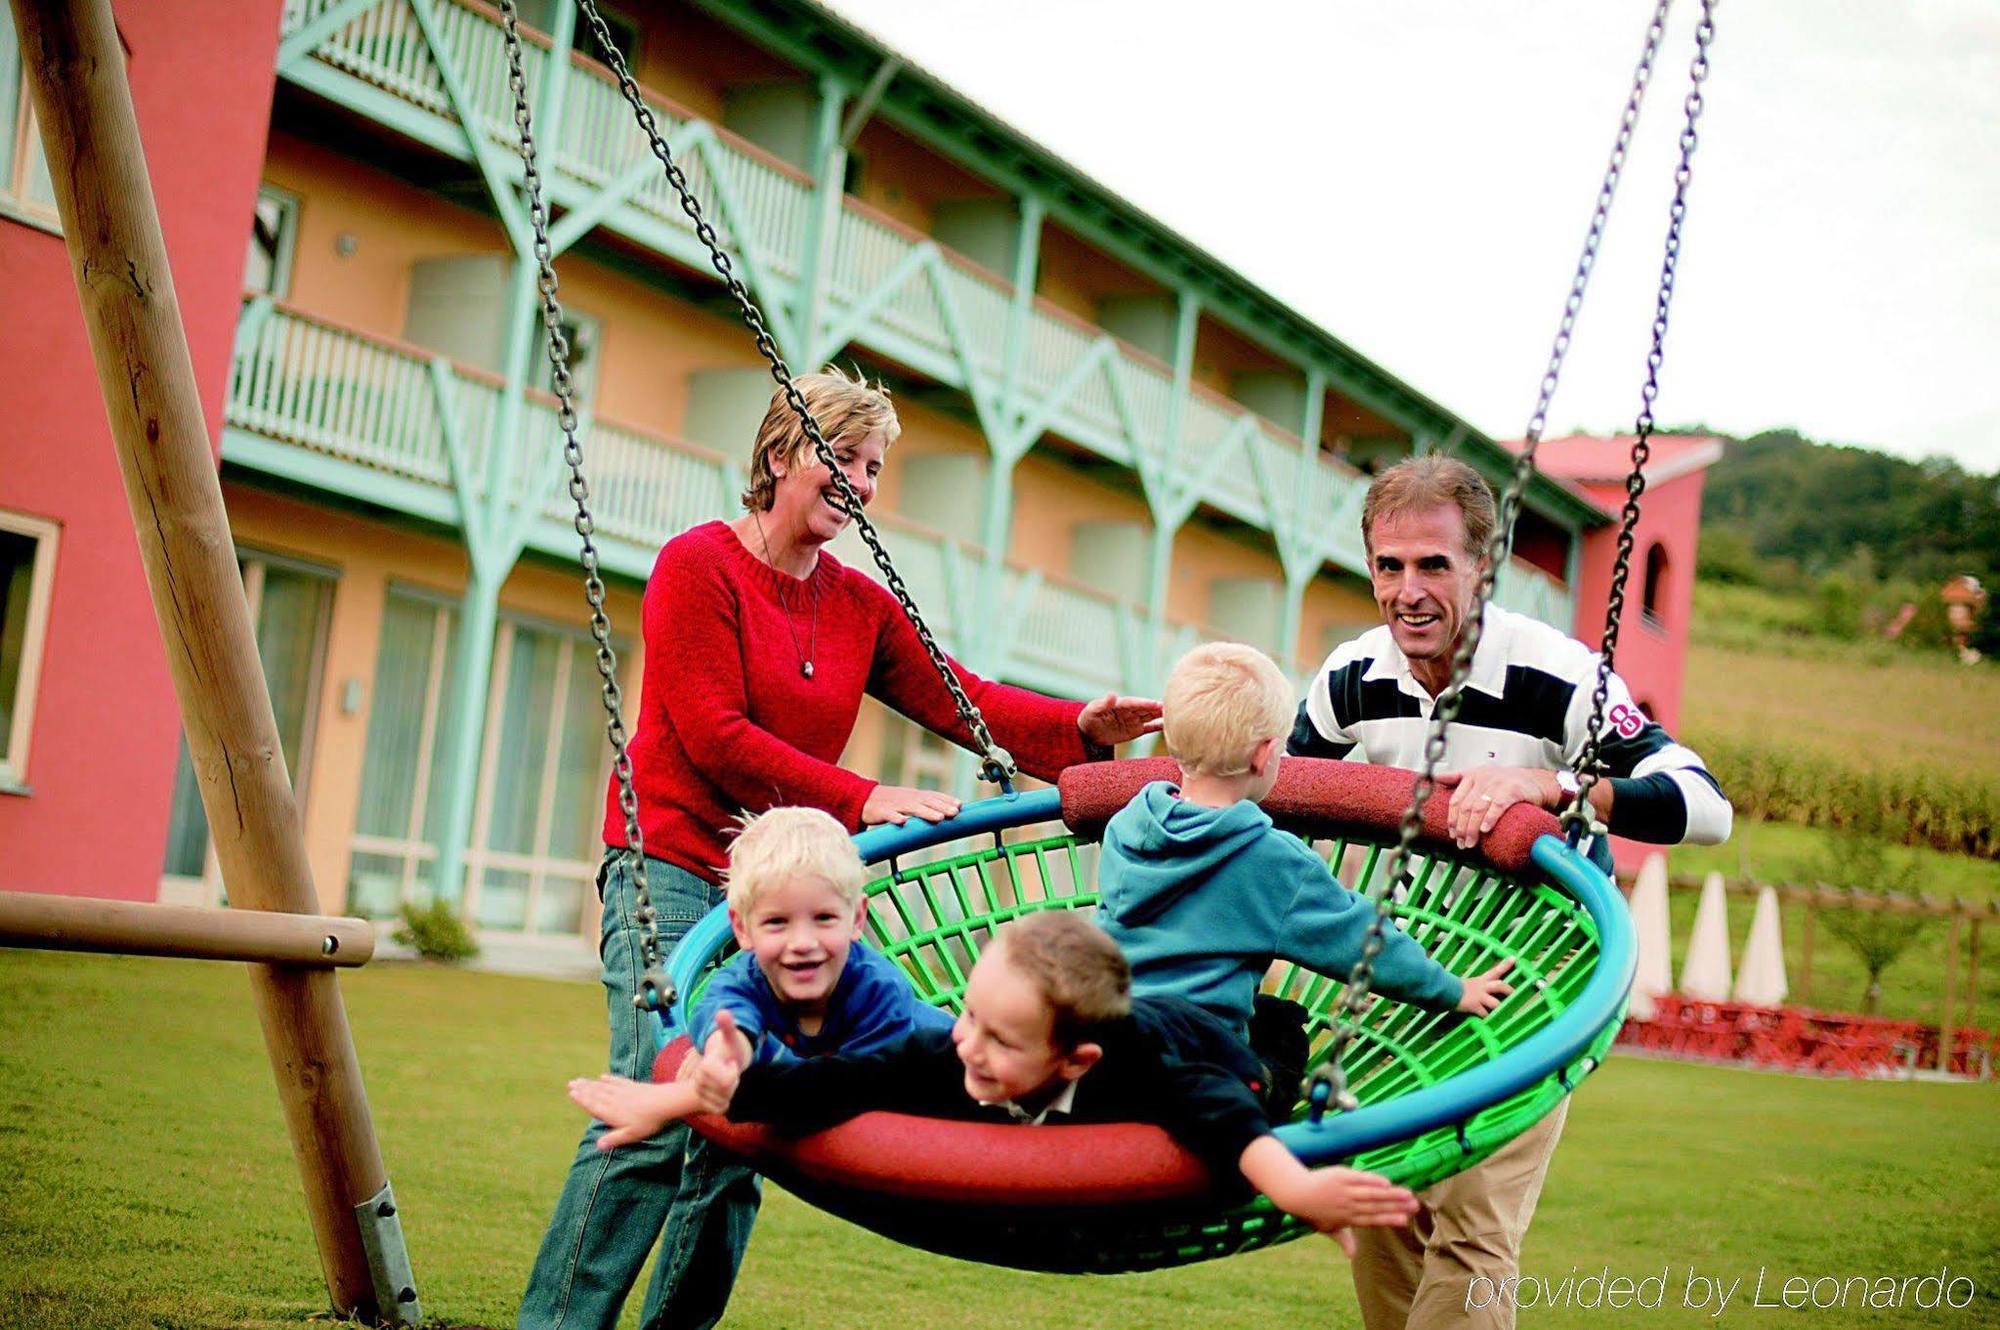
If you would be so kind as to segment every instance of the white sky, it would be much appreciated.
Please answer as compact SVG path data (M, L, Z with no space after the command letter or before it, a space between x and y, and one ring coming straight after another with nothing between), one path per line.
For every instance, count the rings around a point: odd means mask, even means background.
M1638 53L1651 0L830 0L842 14L1492 435L1513 438L1523 429ZM2000 0L1722 0L1659 410L1663 424L1702 423L1738 434L1786 424L1828 441L1863 443L1910 457L1945 452L1977 472L2000 471ZM1550 431L1628 429L1637 406L1697 3L1678 0Z

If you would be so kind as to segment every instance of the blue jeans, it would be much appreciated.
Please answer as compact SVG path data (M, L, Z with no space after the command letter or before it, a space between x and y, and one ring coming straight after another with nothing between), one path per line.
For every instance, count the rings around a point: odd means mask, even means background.
M605 1125L594 1121L584 1133L532 1271L519 1313L519 1330L609 1330L663 1228L661 1254L641 1310L646 1330L706 1330L720 1320L742 1259L760 1199L757 1176L677 1123L650 1140L604 1153L595 1147ZM600 951L610 1027L609 1071L642 1081L650 1078L655 1043L653 1018L631 1003L643 967L640 929L632 918L636 894L623 851L608 851L598 879L603 908ZM663 957L691 926L723 899L723 891L676 866L648 857L646 875Z

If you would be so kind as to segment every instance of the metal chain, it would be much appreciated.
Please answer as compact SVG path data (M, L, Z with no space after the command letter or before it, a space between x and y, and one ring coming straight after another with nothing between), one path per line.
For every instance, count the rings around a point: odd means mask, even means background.
M1683 103L1684 123L1679 142L1679 156L1642 395L1626 490L1590 715L1584 745L1575 765L1579 788L1561 818L1573 842L1582 838L1591 825L1589 797L1597 780L1604 719L1642 498L1647 484L1644 469L1650 457L1650 440L1655 428L1654 412L1680 252L1693 154L1698 144L1697 125L1704 106L1702 87L1708 75L1715 0L1702 0L1702 14L1696 30L1696 52L1690 68L1691 87Z
M1663 36L1671 0L1659 0L1646 31L1645 40L1539 390L1522 449L1498 504L1498 521L1484 554L1485 563L1446 688L1438 694L1413 795L1400 823L1398 841L1371 896L1375 912L1360 955L1350 973L1335 1020L1328 1055L1312 1075L1308 1096L1312 1118L1318 1121L1329 1104L1343 1112L1360 1106L1347 1083L1344 1061L1372 988L1375 960L1383 946L1389 921L1388 902L1408 891L1412 883L1412 861L1422 829L1423 810L1436 788L1437 769L1445 754L1447 726L1456 718L1483 627L1483 616L1511 542L1512 527L1535 471L1533 457L1546 423L1601 244Z
M923 618L915 602L792 377L769 332L761 312L734 268L677 162L594 0L578 0L582 15L590 25L603 54L682 207L736 305L740 315L813 448L817 460L826 468L843 505L913 628L929 660L949 692L957 712L978 750L982 777L1010 792L1017 768L1010 754L995 742L977 706L972 702Z
M531 120L515 0L500 0L511 90L538 276L542 316L559 424L564 436L563 458L569 469L568 491L577 509L572 523L581 541L580 555L609 742L613 750L619 804L624 820L635 901L633 917L640 927L642 971L632 1002L643 1011L663 1010L674 998L660 958L656 911L650 901L639 812L608 618L583 462L569 361L570 348L562 327L562 314Z

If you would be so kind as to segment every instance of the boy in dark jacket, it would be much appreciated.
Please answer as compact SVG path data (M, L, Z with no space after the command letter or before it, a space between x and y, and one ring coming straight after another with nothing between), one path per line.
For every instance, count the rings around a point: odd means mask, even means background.
M1132 999L1127 963L1104 931L1073 911L1053 910L1026 916L997 933L969 976L963 1011L948 1035L922 1030L897 1049L860 1057L841 1055L794 1063L745 1064L729 1043L728 1017L722 1017L695 1075L671 1085L646 1085L613 1077L570 1082L570 1098L614 1129L600 1137L601 1149L645 1138L673 1120L704 1110L772 1124L791 1132L812 1132L869 1110L1028 1123L1141 1121L1159 1124L1206 1164L1217 1181L1239 1177L1288 1212L1333 1235L1352 1254L1350 1227L1405 1224L1416 1203L1413 1194L1377 1176L1339 1167L1307 1168L1277 1140L1257 1096L1262 1070L1231 1030L1193 1004L1177 998Z

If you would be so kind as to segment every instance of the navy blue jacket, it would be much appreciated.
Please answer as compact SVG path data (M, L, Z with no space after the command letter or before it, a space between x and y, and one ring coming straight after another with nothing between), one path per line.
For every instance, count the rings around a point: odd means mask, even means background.
M901 968L862 942L855 942L829 1001L821 1031L810 1036L801 1030L749 953L739 953L720 968L696 1002L687 1023L696 1050L702 1048L713 1028L716 1010L726 1005L740 1030L751 1040L755 1062L817 1057L834 1052L864 1054L893 1046L920 1029L949 1029L954 1019L950 1013L918 1000Z

